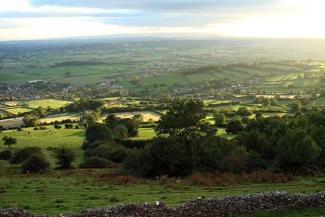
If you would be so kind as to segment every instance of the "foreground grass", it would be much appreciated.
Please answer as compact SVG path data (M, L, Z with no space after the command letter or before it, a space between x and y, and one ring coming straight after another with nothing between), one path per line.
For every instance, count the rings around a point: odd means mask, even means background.
M132 183L128 178L122 177L113 181L111 178L101 178L108 174L106 170L97 171L95 176L92 171L86 170L78 170L70 174L70 172L52 172L46 175L23 175L3 173L0 179L0 208L17 207L22 208L37 214L56 214L69 211L80 211L88 208L105 207L119 204L138 203L161 201L172 207L188 201L199 196L212 197L217 197L246 194L269 191L286 191L294 193L312 193L324 191L325 187L325 177L296 180L288 183L274 184L270 183L262 184L232 185L225 185L209 187L203 186L194 186L182 180L172 183L166 183L159 180L143 180ZM259 216L292 216L289 211L288 215L266 215L262 214ZM319 211L315 210L316 214Z

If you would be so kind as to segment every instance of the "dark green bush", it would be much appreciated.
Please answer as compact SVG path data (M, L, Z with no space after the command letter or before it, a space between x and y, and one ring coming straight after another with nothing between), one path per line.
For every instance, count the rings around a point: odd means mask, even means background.
M9 160L12 156L12 151L10 150L5 150L1 152L0 153L0 160Z
M63 126L65 126L65 129L73 129L73 124L69 123L67 123Z
M116 163L120 163L124 160L127 155L128 150L124 146L117 144L112 144L104 143L100 145L97 148L88 150L85 152L85 156L90 157L97 157L104 158L108 160L112 161Z
M96 157L88 157L90 158L85 158L84 162L81 165L80 163L80 168L105 168L109 167L109 166L111 163L112 162L104 158Z
M70 150L66 148L63 147L61 148L56 149L54 153L55 153L56 163L58 169L68 169L72 168L72 161L73 161L75 157L73 152Z
M16 151L10 160L10 163L13 164L21 163L28 159L31 155L42 152L41 151L41 148L37 147L27 147Z
M89 126L86 130L86 138L88 142L103 141L110 141L114 139L114 134L112 130L107 126L103 124L100 124L96 123L96 124Z
M244 127L241 121L242 120L233 120L229 122L226 126L226 132L229 134L237 134L244 129Z
M131 152L126 159L125 164L125 169L130 172L138 174L142 176L149 177L153 177L165 175L170 176L186 176L192 173L193 167L193 162L191 158L191 153L187 146L178 141L174 138L154 138L144 149L131 151Z
M39 173L44 172L48 169L50 164L49 163L46 159L46 158L42 152L38 152L40 153L35 153L30 156L22 165L22 172L25 173Z

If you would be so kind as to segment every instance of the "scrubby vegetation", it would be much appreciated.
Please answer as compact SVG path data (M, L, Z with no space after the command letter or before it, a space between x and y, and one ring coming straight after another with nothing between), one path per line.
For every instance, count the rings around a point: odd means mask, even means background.
M227 132L239 135L230 140L222 138L216 136L214 127L205 122L206 115L201 102L191 100L189 101L177 101L173 103L170 110L164 115L158 123L156 130L158 137L152 140L145 148L134 151L128 158L125 165L127 170L148 177L154 177L163 175L174 176L180 176L189 175L194 171L213 171L238 173L258 170L262 169L286 171L290 173L298 172L315 171L323 169L324 161L324 138L322 138L324 134L325 114L317 112L291 117L278 118L274 117L270 118L260 118L248 121L246 127L238 120L228 123Z

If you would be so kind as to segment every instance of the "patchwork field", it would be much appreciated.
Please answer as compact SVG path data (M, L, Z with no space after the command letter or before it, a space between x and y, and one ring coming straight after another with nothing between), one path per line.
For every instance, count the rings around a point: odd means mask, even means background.
M0 112L7 113L15 115L17 115L29 112L39 107L46 108L50 107L54 109L58 109L65 106L69 105L71 102L62 100L48 99L43 99L39 100L19 101L13 101L1 102L0 105Z

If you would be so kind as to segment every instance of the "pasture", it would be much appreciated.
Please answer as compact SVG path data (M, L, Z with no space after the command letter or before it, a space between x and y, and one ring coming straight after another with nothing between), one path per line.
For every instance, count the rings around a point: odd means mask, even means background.
M73 150L76 156L74 166L79 165L82 161L82 151L81 146L84 140L84 129L56 129L52 126L46 126L46 130L35 130L32 128L25 128L21 131L12 130L4 131L0 134L1 138L5 136L9 136L13 137L17 139L17 144L11 148L16 149L26 147L30 147L34 146L41 147L45 154L47 158L51 162L51 166L54 167L54 160L51 152L48 148L53 148L63 146ZM0 151L7 149L7 147L3 145L3 141L1 139L0 144Z
M44 118L41 118L39 122L49 124L55 122L60 122L68 120L74 121L78 121L80 120L80 116L81 115L77 114L62 113L55 115L50 115Z
M56 171L49 174L37 175L17 175L5 176L6 172L2 171L2 176L0 180L1 194L0 201L1 207L19 207L38 214L56 214L68 211L80 211L89 208L113 206L113 205L133 203L140 203L160 201L171 207L177 206L194 198L201 197L220 197L278 190L296 193L314 193L324 190L325 177L313 178L299 179L285 183L273 184L275 183L255 184L237 184L210 186L195 185L191 184L191 178L174 180L145 180L137 179L126 176L118 176L115 178L109 178L112 172L99 170L97 171L83 171L78 170L64 172ZM316 210L315 214L325 210L324 209ZM292 217L291 212L281 212L288 213L288 217ZM271 215L263 215L264 216L278 216L277 214ZM301 211L291 211L298 214Z
M139 128L139 133L137 137L134 137L130 139L137 140L146 140L151 139L156 136L155 132L153 128Z
M30 108L35 108L33 109L40 107L45 108L50 107L54 109L58 109L58 108L66 106L70 104L72 102L62 100L48 99L41 99L43 100L38 100L24 101L24 105L25 104Z
M10 128L21 127L23 124L23 118L21 117L17 118L13 118L0 120L0 126L2 126L4 128Z
M113 114L120 118L131 118L135 116L136 115L142 115L143 119L144 122L153 121L157 122L160 118L160 114L156 113L157 112L147 111L138 111L134 112L128 112L112 113Z
M42 99L38 100L18 101L6 101L1 103L0 106L0 112L5 113L14 114L12 115L17 115L30 112L37 108L41 107L46 109L46 108L50 107L53 109L58 109L62 107L64 107L70 104L71 102L63 100L49 99Z

